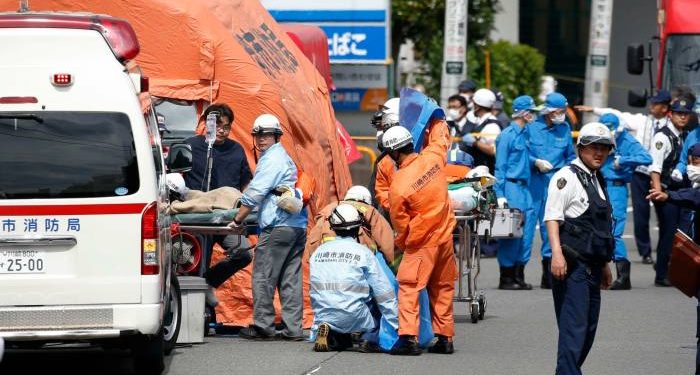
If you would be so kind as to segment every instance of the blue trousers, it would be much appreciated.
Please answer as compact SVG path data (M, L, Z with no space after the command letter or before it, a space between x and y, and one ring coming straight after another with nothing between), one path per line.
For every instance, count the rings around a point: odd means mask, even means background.
M651 256L651 243L649 229L649 223L651 210L650 209L649 201L645 198L648 194L651 180L649 176L644 174L634 172L631 184L631 191L633 207L634 229L635 240L638 252L640 256Z
M544 220L544 214L547 196L547 191L553 172L545 174L534 172L531 177L529 187L532 203L532 212L534 219L525 222L524 233L524 249L520 261L521 264L527 264L531 256L532 250L532 245L534 240L536 229L538 222L540 227L539 231L542 240L541 255L544 258L551 258L551 250Z
M655 267L656 273L656 280L659 281L667 278L668 266L672 245L676 230L681 222L681 211L680 207L672 203L664 202L654 202L659 224L659 237L657 245L657 258Z
M601 267L590 268L579 262L575 264L570 264L565 280L553 279L552 291L559 332L556 375L582 375L581 368L593 344L598 324L601 301L600 288L602 273Z
M516 183L509 181L505 181L505 198L507 199L509 207L519 209L523 212L524 222L526 226L529 221L533 220L532 200L529 189L526 185ZM513 239L500 239L497 257L499 265L503 267L511 267L521 264L525 265L528 261L522 262L525 249L525 244L529 241L524 232L523 238ZM531 243L532 238L528 239Z
M612 183L608 181L607 184L607 189L613 212L613 234L615 242L614 257L614 261L616 262L624 260L628 260L627 251L625 244L622 238L626 222L627 213L626 215L628 196L627 185L616 186Z

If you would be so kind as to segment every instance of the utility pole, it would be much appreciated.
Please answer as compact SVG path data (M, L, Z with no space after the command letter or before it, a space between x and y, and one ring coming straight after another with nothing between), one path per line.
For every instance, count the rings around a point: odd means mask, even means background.
M591 5L589 48L587 59L584 101L584 104L596 107L608 107L609 62L610 40L611 36L612 22L613 0L592 0ZM590 114L584 115L584 123L592 120Z
M443 62L441 82L440 103L444 108L447 104L448 97L458 92L457 88L460 82L466 78L467 19L467 0L445 0L445 18L444 41Z

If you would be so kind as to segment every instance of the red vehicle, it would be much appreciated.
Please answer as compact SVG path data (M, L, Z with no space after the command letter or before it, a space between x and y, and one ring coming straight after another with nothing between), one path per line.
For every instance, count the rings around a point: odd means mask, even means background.
M700 93L700 17L700 1L694 0L658 0L658 11L657 18L659 34L648 43L647 56L644 55L644 48L642 44L635 44L628 46L627 55L627 69L630 74L641 75L644 69L644 63L649 61L648 68L650 83L650 92L642 94L631 90L628 97L630 106L644 106L648 95L652 95L654 88L661 89L668 89L680 85L687 85L696 93ZM659 47L656 82L654 82L652 72L652 43L655 38L659 41Z

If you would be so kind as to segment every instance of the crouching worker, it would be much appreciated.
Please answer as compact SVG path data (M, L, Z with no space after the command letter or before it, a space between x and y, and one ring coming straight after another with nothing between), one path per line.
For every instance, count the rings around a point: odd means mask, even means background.
M379 352L378 333L382 316L394 330L398 330L398 303L393 287L375 255L365 246L358 243L359 233L363 220L356 208L349 204L341 203L333 211L329 219L330 226L336 235L335 239L324 243L315 251L310 260L310 294L314 317L311 339L315 341L314 350L319 352L332 351L341 351L353 347L351 333L362 333L363 341L358 349L362 352Z

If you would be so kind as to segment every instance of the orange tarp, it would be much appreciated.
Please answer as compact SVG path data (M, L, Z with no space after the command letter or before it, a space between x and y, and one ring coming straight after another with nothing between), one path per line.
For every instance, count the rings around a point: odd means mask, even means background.
M281 119L285 133L281 140L285 148L302 169L316 178L316 194L310 205L310 219L324 206L344 195L352 182L344 153L337 137L334 116L325 80L289 37L256 0L129 0L107 1L59 0L31 0L30 5L32 11L76 11L110 15L128 20L136 31L142 50L135 60L149 79L151 94L159 97L207 102L225 102L233 108L235 117L231 138L241 143L245 148L251 167L255 166L250 132L254 118L263 113L272 113ZM0 11L16 11L19 3L15 0L0 0ZM251 283L241 275L240 283ZM109 89L104 91L95 95L109 95ZM243 321L234 319L231 324L238 325Z

